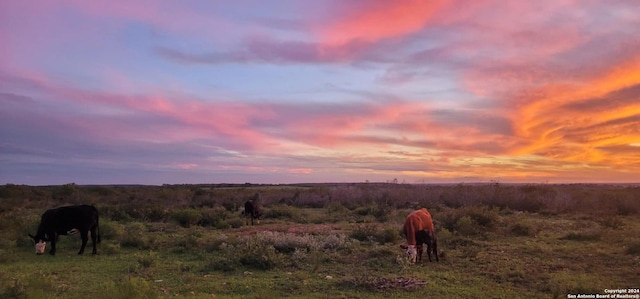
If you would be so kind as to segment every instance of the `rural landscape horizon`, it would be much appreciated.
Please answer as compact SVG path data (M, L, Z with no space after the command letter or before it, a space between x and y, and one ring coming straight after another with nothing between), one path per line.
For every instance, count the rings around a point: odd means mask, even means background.
M475 1L463 4L446 0L358 1L177 1L48 1L28 0L0 2L0 184L51 185L139 184L144 185L222 183L278 184L340 182L461 183L640 183L640 21L640 6L631 1Z

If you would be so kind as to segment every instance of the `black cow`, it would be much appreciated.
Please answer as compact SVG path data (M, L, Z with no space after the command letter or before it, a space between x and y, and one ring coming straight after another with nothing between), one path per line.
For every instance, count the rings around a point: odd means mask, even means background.
M56 249L56 242L59 235L71 235L79 232L82 240L82 244L78 254L82 254L87 244L89 230L91 234L93 246L92 254L97 254L96 244L100 242L99 225L99 215L97 210L94 206L86 205L79 205L75 206L67 206L48 210L43 214L35 236L29 234L35 243L36 254L43 254L46 246L46 241L51 241L50 255L55 255Z
M251 220L251 225L255 224L254 223L254 219L258 219L257 220L259 224L259 220L262 215L262 214L257 204L252 200L248 200L244 205L244 215L248 218L246 219L247 225L249 222L249 217Z

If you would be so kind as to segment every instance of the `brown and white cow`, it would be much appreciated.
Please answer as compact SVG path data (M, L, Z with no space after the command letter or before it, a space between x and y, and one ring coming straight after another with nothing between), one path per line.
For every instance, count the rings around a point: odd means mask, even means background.
M407 245L401 245L402 248L407 250L407 255L411 263L420 262L424 251L424 244L427 244L427 252L430 262L432 261L431 256L434 252L436 261L439 261L437 249L437 240L431 215L426 208L423 208L412 212L407 216L403 228L403 233L406 235Z

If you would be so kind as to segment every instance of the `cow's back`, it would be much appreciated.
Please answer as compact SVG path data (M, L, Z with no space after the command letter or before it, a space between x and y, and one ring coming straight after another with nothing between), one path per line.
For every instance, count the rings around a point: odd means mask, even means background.
M88 205L81 205L77 206L70 206L53 209L47 211L43 214L41 224L42 225L46 226L45 230L54 230L59 233L65 233L73 229L83 229L87 230L94 226L98 220L98 212L95 207Z
M422 230L433 232L434 228L431 215L426 208L422 208L422 209L411 212L407 217L404 224L403 230L407 238L409 245L416 245L415 233Z

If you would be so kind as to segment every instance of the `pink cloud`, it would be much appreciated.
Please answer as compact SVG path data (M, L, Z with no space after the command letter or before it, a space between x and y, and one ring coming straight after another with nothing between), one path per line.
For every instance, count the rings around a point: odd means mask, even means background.
M401 1L368 1L363 3L347 2L341 2L342 6L336 9L340 17L335 21L318 29L321 41L329 45L337 45L346 44L354 40L371 43L386 38L394 38L419 31L429 22L433 15L437 14L446 3L445 1L412 0L403 0Z

